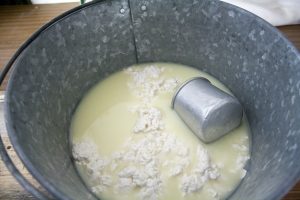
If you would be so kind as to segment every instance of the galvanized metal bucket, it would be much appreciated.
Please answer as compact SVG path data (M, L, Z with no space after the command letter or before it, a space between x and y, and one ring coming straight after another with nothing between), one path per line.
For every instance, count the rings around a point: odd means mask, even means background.
M60 16L41 28L17 51L0 76L2 82L9 69L13 68L6 94L6 105L5 114L8 132L14 148L28 170L39 183L57 199L67 200L76 199L96 199L82 182L75 169L69 147L69 127L72 114L83 96L93 85L110 74L132 64L146 62L169 62L185 64L205 71L218 79L226 85L240 101L248 118L252 132L252 153L247 175L241 185L229 199L234 200L269 200L280 199L296 183L300 175L300 96L299 92L300 68L300 56L297 50L273 27L261 19L239 8L214 0L197 0L193 1L171 0L111 0L95 2L78 7ZM30 185L16 169L5 151L2 142L0 142L1 155L9 169L22 185L40 199L47 198Z

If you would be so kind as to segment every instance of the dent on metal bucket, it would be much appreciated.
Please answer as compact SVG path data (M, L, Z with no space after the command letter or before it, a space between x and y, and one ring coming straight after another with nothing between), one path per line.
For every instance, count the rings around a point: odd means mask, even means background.
M14 70L9 83L6 102L6 116L8 131L14 147L25 165L38 181L58 199L95 199L81 181L73 165L69 147L68 134L71 117L77 105L88 89L103 78L120 69L138 62L171 62L185 64L207 72L223 82L241 102L249 121L252 132L252 156L248 168L248 175L230 199L237 200L279 199L296 181L300 175L300 123L300 93L300 56L296 49L273 27L250 13L227 4L213 0L184 1L176 0L115 0L97 2L86 5L65 16L58 19L50 26L39 33L22 53L14 65Z

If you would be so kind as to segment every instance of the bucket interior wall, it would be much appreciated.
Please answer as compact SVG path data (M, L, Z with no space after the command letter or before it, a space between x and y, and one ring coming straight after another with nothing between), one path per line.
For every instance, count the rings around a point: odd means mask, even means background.
M299 176L300 161L299 156L300 122L300 59L295 48L291 47L287 41L268 24L260 19L242 10L221 2L209 0L189 1L172 0L162 1L115 0L95 3L59 20L41 33L25 50L14 65L14 70L10 80L7 93L6 112L7 125L11 140L17 152L31 173L49 190L58 198L67 199L94 199L81 181L72 163L69 146L69 129L71 117L84 94L96 83L115 71L138 62L171 62L185 64L205 71L214 76L231 89L243 106L249 121L252 133L252 156L248 168L249 172L240 186L230 199L256 200L263 199L278 199L289 189ZM146 9L140 8L146 5Z

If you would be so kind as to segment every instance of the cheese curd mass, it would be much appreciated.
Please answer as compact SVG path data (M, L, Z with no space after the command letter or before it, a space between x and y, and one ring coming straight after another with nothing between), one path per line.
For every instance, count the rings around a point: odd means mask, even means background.
M88 92L79 105L73 117L70 130L73 155L77 169L83 180L95 195L102 199L113 200L121 199L135 200L163 200L167 199L178 200L182 199L193 200L199 199L204 200L225 199L233 192L246 174L245 166L249 158L249 136L250 132L246 118L242 119L242 124L236 129L215 142L208 144L202 143L188 128L171 107L172 96L181 83L193 77L200 76L207 78L213 84L223 90L230 93L228 89L213 77L196 69L181 65L168 63L148 63L133 66L111 75L96 85Z

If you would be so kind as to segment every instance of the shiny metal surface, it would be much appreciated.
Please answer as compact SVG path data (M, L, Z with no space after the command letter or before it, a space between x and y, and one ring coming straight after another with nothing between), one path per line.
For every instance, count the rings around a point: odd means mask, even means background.
M242 118L243 112L242 106L236 98L224 92L213 85L206 79L201 77L196 77L186 82L178 89L173 98L172 103L172 107L186 124L194 133L197 136L204 142L208 143L216 140L223 136L227 133L239 126Z

